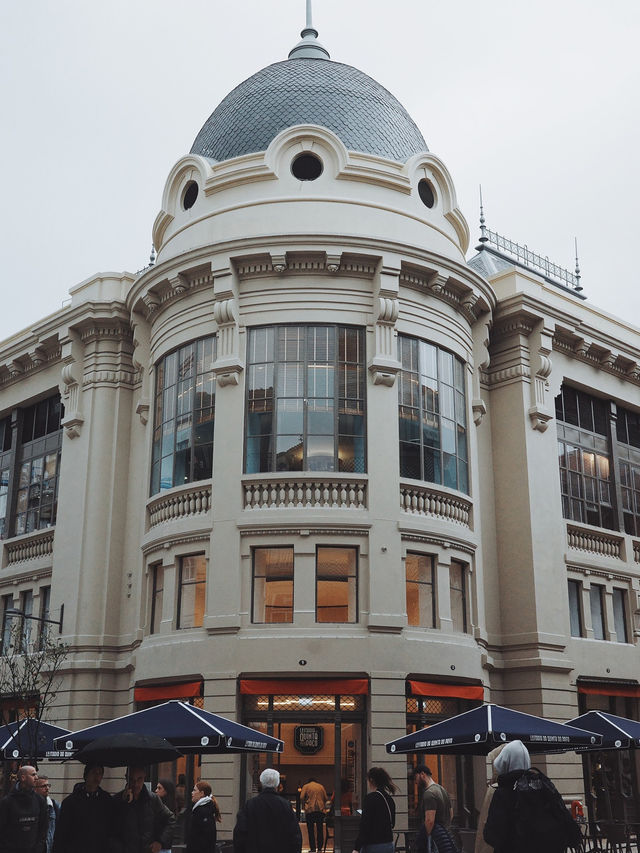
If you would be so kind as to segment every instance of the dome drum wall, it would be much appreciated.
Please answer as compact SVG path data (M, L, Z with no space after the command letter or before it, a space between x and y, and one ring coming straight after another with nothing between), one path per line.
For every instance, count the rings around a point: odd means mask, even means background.
M469 237L467 224L457 208L454 188L449 173L438 158L426 152L416 155L403 164L347 150L339 138L323 127L302 126L284 130L271 144L267 151L218 164L190 155L177 163L168 178L163 198L163 205L154 227L154 241L160 263L200 246L229 242L239 237L265 240L276 234L340 235L344 238L398 240L403 244L420 248L427 246L435 253L463 263ZM302 153L310 153L322 163L322 172L316 180L298 180L291 171L292 163ZM192 208L185 210L181 202L187 185L198 174L199 194ZM431 209L420 198L419 185L425 179L434 189L435 203Z

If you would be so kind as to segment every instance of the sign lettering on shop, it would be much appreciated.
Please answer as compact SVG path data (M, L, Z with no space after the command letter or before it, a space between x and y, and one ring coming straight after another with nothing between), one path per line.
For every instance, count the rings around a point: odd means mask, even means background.
M307 755L311 755L315 754L321 750L323 746L323 730L322 726L296 726L294 733L294 747L301 753Z

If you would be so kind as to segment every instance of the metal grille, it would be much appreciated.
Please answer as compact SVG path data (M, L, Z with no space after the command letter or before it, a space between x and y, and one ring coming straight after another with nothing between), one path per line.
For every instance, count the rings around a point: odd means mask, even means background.
M276 695L244 696L244 712L256 711L261 712L271 711L276 712L323 712L336 710L336 700L338 700L340 710L344 712L355 711L362 711L364 707L364 697L360 695L347 695L338 697L332 694L326 695ZM273 700L271 705L269 699Z
M408 697L406 701L406 713L415 715L417 714L441 717L453 716L459 712L457 699L451 698Z
M485 227L483 233L491 244L495 246L500 252L504 252L513 257L524 266L542 273L547 278L578 291L582 290L580 283L580 276L572 273L556 264L552 263L547 257L531 251L525 246L520 245Z

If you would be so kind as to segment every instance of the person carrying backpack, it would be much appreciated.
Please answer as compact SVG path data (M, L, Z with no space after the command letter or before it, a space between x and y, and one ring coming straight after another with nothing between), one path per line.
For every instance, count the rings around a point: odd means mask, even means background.
M495 853L565 853L567 847L579 846L581 837L579 828L567 810L559 793L551 781L541 772L531 768L528 750L520 740L509 742L493 763L498 776L498 785L490 805L483 834L484 840L494 848Z

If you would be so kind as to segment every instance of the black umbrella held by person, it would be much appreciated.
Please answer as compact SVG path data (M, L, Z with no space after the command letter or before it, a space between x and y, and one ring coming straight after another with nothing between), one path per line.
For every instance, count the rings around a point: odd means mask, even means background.
M172 761L182 756L164 737L130 732L97 738L74 755L74 758L86 764L92 763L99 764L109 767L142 766L167 761Z

